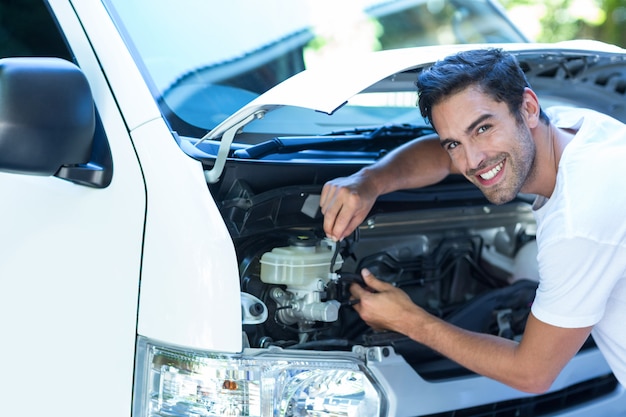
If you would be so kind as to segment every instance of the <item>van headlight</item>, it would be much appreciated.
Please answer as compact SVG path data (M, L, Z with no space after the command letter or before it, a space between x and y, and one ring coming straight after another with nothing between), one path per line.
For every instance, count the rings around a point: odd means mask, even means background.
M234 355L181 349L152 342L140 337L138 341L133 408L133 417L182 416L247 416L251 417L274 416L382 416L384 402L382 395L361 361L352 357L340 357L328 353L257 349Z

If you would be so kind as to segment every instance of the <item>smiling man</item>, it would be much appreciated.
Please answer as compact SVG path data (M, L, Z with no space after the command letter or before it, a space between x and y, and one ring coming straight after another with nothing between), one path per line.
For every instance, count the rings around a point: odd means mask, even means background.
M360 302L353 307L372 328L398 331L430 347L471 370L528 392L545 392L591 333L620 382L626 386L626 335L621 322L626 315L626 223L616 213L626 206L626 125L595 111L560 107L544 111L514 57L499 49L479 49L450 56L421 73L417 81L420 110L437 131L439 139L414 141L397 149L378 162L348 177L335 179L324 186L320 202L326 235L339 240L351 233L365 218L379 195L400 189L421 187L438 182L451 173L460 173L479 188L492 203L501 204L513 200L519 192L538 195L533 207L538 226L538 262L540 282L521 342L464 330L432 316L411 301L403 291L376 278L367 270L361 271L367 288L352 284L352 297Z

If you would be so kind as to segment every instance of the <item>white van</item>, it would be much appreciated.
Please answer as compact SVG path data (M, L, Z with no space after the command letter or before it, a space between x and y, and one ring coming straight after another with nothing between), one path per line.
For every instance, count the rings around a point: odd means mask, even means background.
M0 7L0 321L0 415L5 416L531 416L618 416L626 410L626 396L591 339L545 395L527 395L475 374L397 334L372 332L346 302L347 284L364 265L403 288L421 305L459 325L512 338L520 336L534 291L534 223L527 195L506 206L492 207L464 180L453 177L434 187L384 196L357 233L339 244L324 239L318 207L319 191L326 180L355 171L406 141L433 134L432 128L418 116L412 84L419 68L462 46L410 48L438 44L510 42L537 88L551 102L592 106L624 119L625 58L621 49L533 47L490 1L282 1L26 0L1 2ZM573 94L563 71L593 79ZM369 54L370 49L397 49Z

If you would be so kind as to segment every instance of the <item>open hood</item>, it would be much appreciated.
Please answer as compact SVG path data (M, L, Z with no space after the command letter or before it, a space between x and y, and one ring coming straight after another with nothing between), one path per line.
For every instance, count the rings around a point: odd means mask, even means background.
M297 106L331 114L353 96L383 79L402 72L423 67L458 51L491 47L499 47L519 55L538 54L545 57L560 55L581 55L596 56L600 53L614 55L616 60L623 60L623 49L596 41L581 40L549 44L492 44L439 46L412 48L376 52L364 55L355 60L337 61L299 73L271 89L246 105L206 135L206 139L215 139L220 137L230 128L240 123L251 115L269 111L279 106Z
M279 107L290 106L305 108L329 114L333 113L352 97L361 92L372 88L383 80L388 80L392 85L394 78L404 72L427 66L444 57L459 51L479 48L500 47L521 57L533 57L533 61L546 62L554 61L558 58L570 58L583 57L596 61L602 56L610 62L624 62L624 50L615 46L593 41L570 41L552 44L485 44L438 46L412 48L384 51L365 54L356 59L337 60L331 63L301 72L271 89L246 105L225 120L205 136L201 141L221 139L220 150L213 169L207 175L208 182L215 182L219 177L235 135L242 130L245 125ZM386 85L387 91L393 91L393 86Z

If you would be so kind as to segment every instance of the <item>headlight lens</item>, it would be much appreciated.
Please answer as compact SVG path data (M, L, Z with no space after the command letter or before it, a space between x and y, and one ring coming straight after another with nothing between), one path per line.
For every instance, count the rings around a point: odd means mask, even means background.
M138 345L133 413L134 417L181 416L247 416L251 417L274 416L380 416L382 411L382 397L360 362L352 358L341 358L331 355L302 352L255 350L247 351L240 355L228 355L186 350L151 343L144 338L140 338Z

